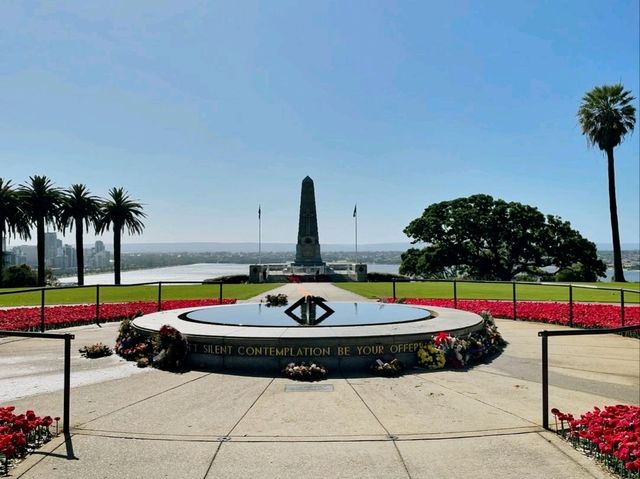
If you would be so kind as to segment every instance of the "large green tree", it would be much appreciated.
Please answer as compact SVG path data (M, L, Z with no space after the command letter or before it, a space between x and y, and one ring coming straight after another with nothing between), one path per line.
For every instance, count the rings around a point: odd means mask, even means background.
M23 209L30 222L36 226L37 255L38 267L38 286L44 286L46 281L45 268L45 227L47 224L56 225L58 212L62 195L62 191L58 188L54 186L53 182L45 176L36 175L29 178L29 182L21 186L19 190L20 197Z
M75 237L77 272L77 282L79 286L84 285L84 256L83 233L86 228L87 233L90 228L96 228L100 214L100 208L101 202L99 198L92 195L86 186L82 184L73 184L70 188L63 193L58 216L59 225L64 233L67 228L72 229L75 227Z
M554 216L546 216L534 207L515 202L507 202L482 194L433 204L424 210L422 216L412 221L404 230L414 243L425 243L422 249L412 248L403 254L400 273L414 276L438 278L461 276L477 279L511 280L519 275L546 276L543 268L553 266L562 269L579 267L583 280L594 280L605 273L606 267L597 257L595 245L570 227L569 223Z
M125 229L130 234L141 234L144 228L144 224L141 219L147 217L143 210L142 204L130 198L127 192L122 188L113 187L109 192L108 197L102 204L100 211L100 216L97 229L100 234L113 227L114 247L114 280L117 285L121 284L121 239Z
M6 239L11 236L17 236L24 239L30 239L29 223L22 209L18 191L14 188L10 180L0 179L0 285L2 285L3 279L4 256L5 254L4 247Z
M633 131L635 124L635 107L631 104L635 98L621 84L597 86L585 94L577 114L582 130L590 146L596 146L605 153L607 157L609 202L614 260L614 281L625 281L622 265L615 183L614 148L619 145L627 134Z

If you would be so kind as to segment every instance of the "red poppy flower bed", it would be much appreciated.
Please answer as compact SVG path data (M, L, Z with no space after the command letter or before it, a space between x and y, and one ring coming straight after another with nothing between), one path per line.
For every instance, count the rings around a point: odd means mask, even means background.
M27 454L51 439L51 433L49 429L54 420L49 416L39 417L31 409L20 415L14 414L15 406L9 406L7 407L0 407L0 474L7 474L9 466L17 460L24 458Z
M75 326L95 322L96 312L95 304L86 304L82 305L71 305L49 306L45 308L45 324L47 329ZM0 330L34 330L40 328L40 307L26 307L0 310ZM139 312L146 314L157 311L157 301L140 301L139 302L117 303L105 303L100 305L100 322L117 321L133 316ZM168 300L162 302L162 309L166 310L190 307L198 307L216 305L220 304L217 299L196 299L192 300ZM222 304L234 304L236 299L224 299Z
M584 328L613 328L621 326L620 313L620 306L616 305L585 303L573 303L573 325ZM517 319L564 325L569 325L569 304L561 302L529 301L517 302ZM489 311L494 317L510 319L513 317L513 305L512 301L488 300L458 300L457 305L458 309L469 311L478 314L482 311ZM442 299L407 298L395 301L410 304L427 305L453 308L453 300ZM625 326L640 325L640 306L625 306ZM394 302L392 298L386 298L384 302Z
M640 406L633 405L606 406L603 410L597 407L576 419L572 414L565 414L555 408L551 411L560 423L560 427L556 426L558 432L571 442L573 446L594 457L612 471L623 477L632 478L640 478Z

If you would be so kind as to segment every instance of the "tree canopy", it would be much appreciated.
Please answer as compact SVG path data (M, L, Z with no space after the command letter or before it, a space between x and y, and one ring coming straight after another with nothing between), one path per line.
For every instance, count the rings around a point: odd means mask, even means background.
M109 196L101 205L101 210L100 217L97 224L97 232L102 233L113 227L114 243L114 281L118 286L121 282L121 237L125 229L131 234L142 234L144 228L144 224L142 220L146 215L143 211L143 204L131 199L126 191L122 188L113 187L109 192Z
M425 243L425 248L412 248L402 254L401 274L431 278L462 277L489 280L511 280L519 276L545 277L550 274L544 267L557 267L558 271L571 270L573 276L578 275L582 281L593 281L606 272L606 265L597 257L595 244L582 237L569 223L556 216L544 215L535 207L515 202L507 202L481 193L473 196L432 204L425 209L422 216L412 221L404 230L414 243Z

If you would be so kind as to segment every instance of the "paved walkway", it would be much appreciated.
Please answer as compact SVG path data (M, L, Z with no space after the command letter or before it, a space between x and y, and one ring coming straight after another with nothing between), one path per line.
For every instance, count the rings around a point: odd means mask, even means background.
M397 379L335 376L314 385L316 390L300 391L302 384L278 377L255 377L200 371L175 374L154 370L140 370L116 357L88 360L73 354L72 433L68 442L60 435L12 471L13 478L136 478L140 477L203 478L377 478L486 478L560 478L611 477L589 460L540 427L540 342L536 331L564 327L499 320L497 324L510 345L498 359L465 372L416 370ZM584 412L596 405L640 402L640 342L632 339L610 335L550 339L550 405L566 411ZM22 340L0 338L0 404L14 404L19 410L34 409L41 414L60 415L62 408L62 381L62 346L41 340ZM117 324L72 328L76 335L75 348L98 341L113 343L117 332ZM327 285L288 285L284 292L294 301L294 287L333 300L340 300ZM32 392L24 387L10 388L11 381L39 385ZM105 371L126 371L125 377L111 378Z
M238 302L259 302L265 300L266 294L285 294L288 298L290 305L302 297L308 295L319 296L328 300L335 301L343 301L374 302L375 300L370 299L337 287L330 283L299 283L297 284L287 284L264 293L244 301Z

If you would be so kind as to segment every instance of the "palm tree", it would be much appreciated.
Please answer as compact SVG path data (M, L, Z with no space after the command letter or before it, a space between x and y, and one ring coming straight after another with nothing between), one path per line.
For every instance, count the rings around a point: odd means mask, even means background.
M11 181L0 178L0 285L2 284L3 278L4 252L4 244L8 236L17 236L26 239L30 239L29 224L25 216L20 204L20 198L17 190L13 188Z
M45 286L45 225L50 224L54 225L56 221L62 193L60 189L54 186L53 182L45 176L36 175L31 177L29 182L20 187L19 192L25 214L31 223L35 223L36 229L37 252L38 262L38 286Z
M141 219L147 216L142 210L142 204L130 198L127 192L122 188L113 187L109 192L109 198L102 203L97 229L98 233L102 233L108 230L111 225L113 226L114 242L114 277L116 286L121 283L121 238L125 228L129 234L142 234L144 225Z
M583 133L587 138L589 146L597 145L599 149L605 152L607 157L608 173L609 202L614 256L614 281L625 281L622 265L615 186L614 156L613 151L621 142L627 134L633 131L635 124L635 108L631 103L635 100L630 91L624 90L623 84L597 86L585 94L577 114Z
M58 219L58 223L64 233L67 228L71 229L75 226L77 270L77 284L80 286L84 285L84 257L83 234L84 228L88 232L90 227L96 227L99 217L101 200L98 197L92 196L86 186L82 184L73 184L70 188L63 193Z

